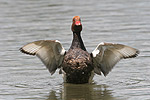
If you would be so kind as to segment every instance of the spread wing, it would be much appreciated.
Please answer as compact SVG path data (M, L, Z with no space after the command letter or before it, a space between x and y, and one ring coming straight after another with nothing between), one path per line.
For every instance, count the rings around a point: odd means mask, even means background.
M124 58L124 59L128 58L132 58L137 56L139 52L138 50L128 46L120 44L106 43L100 43L92 53L93 58L93 62L95 73L99 74L100 76L101 72L106 76L111 70L115 64L119 61Z
M22 52L30 55L35 55L39 58L41 59L41 60L47 68L52 75L56 70L57 68L61 66L65 53L65 51L63 47L62 46L59 41L55 40L39 40L41 41L36 41L28 44L24 46L21 48L20 49Z

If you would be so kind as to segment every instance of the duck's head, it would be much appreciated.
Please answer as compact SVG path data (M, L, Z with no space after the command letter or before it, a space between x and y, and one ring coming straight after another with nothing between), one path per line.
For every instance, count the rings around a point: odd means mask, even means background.
M72 29L73 33L80 33L82 31L82 27L81 20L79 16L74 16L73 19L73 21L71 29Z

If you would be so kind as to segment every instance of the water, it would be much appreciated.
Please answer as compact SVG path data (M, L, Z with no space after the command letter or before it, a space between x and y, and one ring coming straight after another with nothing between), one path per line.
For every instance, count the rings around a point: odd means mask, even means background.
M80 0L72 1L74 0L0 0L0 65L0 100L71 100L140 100L150 100L150 65L149 61L150 57L150 11L149 13L150 5L150 0L91 0L93 1ZM95 75L94 80L94 84L75 85L69 84L64 84L61 75L58 74L58 70L52 77L48 71L37 57L31 56L26 55L19 52L19 48L28 43L37 40L53 40L57 39L61 42L66 50L68 49L71 43L72 37L71 27L72 19L74 15L79 15L81 18L83 26L82 36L86 46L89 52L92 52L95 48L100 42L110 42L119 43L131 46L140 49L140 54L137 58L131 59L121 60L109 74L107 77Z

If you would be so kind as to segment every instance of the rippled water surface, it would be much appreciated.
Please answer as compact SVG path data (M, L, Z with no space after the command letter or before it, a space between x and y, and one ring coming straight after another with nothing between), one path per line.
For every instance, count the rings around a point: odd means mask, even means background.
M150 100L150 32L150 0L94 0L90 1L84 0L0 0L0 69L0 100L69 100ZM140 54L137 58L131 59L121 60L109 74L107 77L95 75L94 80L94 84L85 84L81 85L63 84L62 76L58 74L58 70L52 77L48 71L37 57L31 56L26 55L19 52L19 48L28 43L37 40L47 40L45 39L53 40L57 39L61 42L66 50L68 49L71 43L72 37L71 27L72 19L74 15L79 15L81 18L83 26L82 36L85 44L89 52L93 52L91 51L101 42L110 42L119 43L131 46L140 49Z

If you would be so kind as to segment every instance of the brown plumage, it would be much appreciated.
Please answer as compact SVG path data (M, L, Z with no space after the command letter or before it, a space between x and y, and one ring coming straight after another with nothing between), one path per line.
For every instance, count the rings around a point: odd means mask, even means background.
M120 59L132 58L137 56L139 52L138 50L128 46L120 44L107 43L103 43L103 42L98 45L92 53L88 53L84 45L83 41L81 37L82 26L80 17L79 16L75 16L72 21L73 21L71 28L71 29L73 33L73 38L72 43L70 49L66 51L58 40L42 40L33 42L26 45L21 48L20 50L24 53L31 55L35 55L39 58L40 58L51 74L55 74L56 69L60 68L60 73L62 73L63 74L64 82L77 84L90 83L95 73L99 75L102 73L106 76L112 69L118 61L122 60Z
M64 60L62 66L63 69L66 74L66 79L65 81L69 83L88 83L89 81L89 79L92 73L91 73L94 68L92 65L92 60L90 54L86 51L83 50L79 48L74 48L76 49L70 49L66 54L64 58Z

